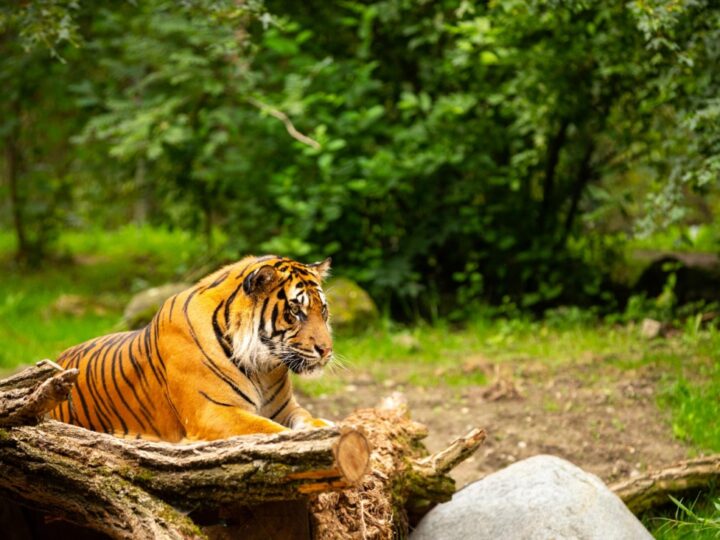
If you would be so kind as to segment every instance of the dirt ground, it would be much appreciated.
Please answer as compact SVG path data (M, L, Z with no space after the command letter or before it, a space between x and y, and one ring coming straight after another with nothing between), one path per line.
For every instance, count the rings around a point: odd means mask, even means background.
M434 388L418 388L390 379L379 381L364 373L350 371L342 394L311 399L306 396L301 402L320 417L341 419L356 408L375 406L392 391L401 391L407 398L413 418L426 424L430 432L425 444L431 452L440 450L452 440L476 426L485 428L489 437L475 455L455 469L453 474L459 488L515 461L542 453L560 456L599 476L608 483L667 465L687 457L688 448L673 437L669 419L656 405L655 396L658 379L650 367L629 371L611 366L601 358L590 358L572 366L553 369L541 364L525 361L513 365L503 364L501 369L482 358L469 358L465 364L471 369L482 369L488 373L489 384L485 386L449 387L442 384L442 373L438 373L438 386Z

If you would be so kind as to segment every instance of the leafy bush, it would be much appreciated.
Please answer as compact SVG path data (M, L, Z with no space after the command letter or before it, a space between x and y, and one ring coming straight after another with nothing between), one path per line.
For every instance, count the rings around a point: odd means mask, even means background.
M178 2L154 0L141 3L57 3L52 11L2 9L0 23L9 36L3 43L0 72L10 98L1 104L0 136L21 142L14 155L19 166L8 185L25 187L10 206L26 219L26 230L41 232L36 245L51 244L61 223L115 227L131 219L201 232L209 245L218 226L226 233L223 257L267 250L310 260L332 255L338 267L372 291L383 311L406 317L466 316L481 302L539 311L562 304L604 304L612 308L618 293L610 284L622 237L640 221L664 224L684 218L683 203L692 189L711 193L719 164L718 50L720 10L707 0L679 4L673 0L648 3L522 0L476 4L460 0L416 3L403 0L334 3L269 0L264 4L226 0ZM31 164L43 164L45 173L34 180Z

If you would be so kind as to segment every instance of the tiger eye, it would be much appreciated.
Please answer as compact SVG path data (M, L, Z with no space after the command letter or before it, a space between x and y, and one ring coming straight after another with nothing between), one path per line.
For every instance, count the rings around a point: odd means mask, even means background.
M301 304L297 302L290 302L289 307L291 314L296 317L299 321L303 321L307 319L307 317L301 308Z

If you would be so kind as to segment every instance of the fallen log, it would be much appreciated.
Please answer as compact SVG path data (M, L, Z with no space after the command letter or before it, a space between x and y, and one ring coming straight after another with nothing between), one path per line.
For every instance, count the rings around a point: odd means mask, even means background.
M358 411L336 427L231 438L225 440L179 444L120 438L49 420L36 425L17 425L21 423L36 424L39 415L64 399L77 373L59 370L51 363L42 363L0 383L0 447L0 498L16 501L115 538L181 538L228 537L230 524L243 514L248 518L235 531L261 530L274 520L297 521L298 538L310 538L309 515L314 538L387 538L407 533L407 526L435 504L451 498L455 484L446 473L481 444L485 433L476 429L432 457L419 441L428 434L426 427L409 419L406 404L397 399L380 408ZM216 520L201 528L192 520L206 508ZM242 532L243 538L255 538Z
M76 373L57 370L49 363L41 363L0 384L0 412L6 427L0 429L0 496L29 503L58 516L117 538L164 538L203 537L202 533L182 512L242 501L246 505L269 501L303 499L307 493L349 487L367 471L369 453L367 441L361 431L343 427L287 432L269 436L249 436L189 444L174 444L121 438L50 420L36 426L16 426L23 421L35 423L40 412L47 411L65 398Z
M685 492L707 489L711 485L720 485L720 454L715 454L681 462L670 467L649 473L616 483L610 486L611 490L615 492L632 511L637 514L650 508L671 502L668 495L676 495Z

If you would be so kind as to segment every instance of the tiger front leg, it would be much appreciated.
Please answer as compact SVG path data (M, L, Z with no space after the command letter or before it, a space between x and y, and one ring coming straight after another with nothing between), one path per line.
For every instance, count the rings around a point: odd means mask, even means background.
M193 421L185 426L187 439L193 440L217 440L239 435L262 433L263 434L271 434L289 430L288 428L278 423L245 410L235 407L225 407L214 405L205 405L195 415Z
M185 433L185 438L189 440L215 440L240 435L258 433L269 434L287 431L287 427L278 422L257 413L260 397L254 392L252 384L244 380L227 365L226 369L221 363L211 365L198 362L188 363L172 362L168 367L168 396Z
M311 413L299 405L295 398L287 366L281 365L273 371L267 374L264 380L264 387L263 404L259 414L292 429L303 429L328 427L334 425L332 421L313 417Z
M304 429L321 428L334 426L335 423L326 419L313 417L307 410L300 408L299 411L305 412L305 415L295 417L292 421L291 428L297 430Z
M314 417L309 411L299 405L293 397L283 417L278 419L282 424L295 430L320 428L333 426L335 424L329 420Z
M212 440L223 439L238 435L255 434L271 434L289 430L286 426L257 414L253 411L231 403L229 399L224 402L220 399L215 398L202 391L197 391L197 396L186 396L186 399L177 400L176 405L177 412L187 440Z

